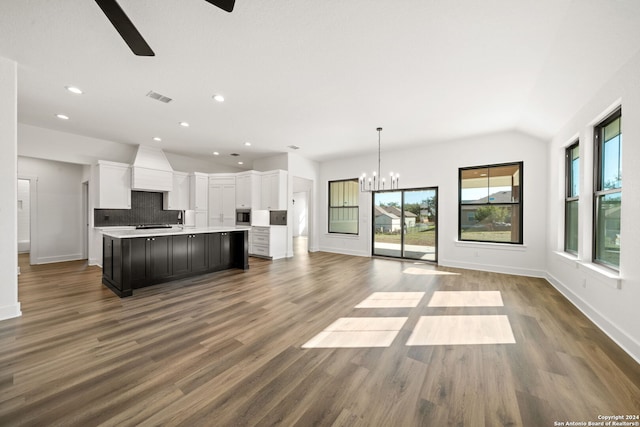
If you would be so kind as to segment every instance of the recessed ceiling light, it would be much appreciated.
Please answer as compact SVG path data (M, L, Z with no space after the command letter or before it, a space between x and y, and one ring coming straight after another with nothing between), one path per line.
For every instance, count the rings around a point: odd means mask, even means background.
M153 140L157 142L159 142L163 140L159 137L153 137Z
M251 143L249 142L245 142L244 145L247 146L251 146Z
M185 122L180 122L180 124L179 122L180 126L184 127L188 127L190 126L189 123Z
M69 120L69 117L63 114L56 114L56 117L63 120Z
M245 163L241 161L238 162L239 165L243 165Z
M224 102L224 96L219 94L215 94L214 96L213 94L213 99L218 102Z
M215 151L213 153L214 156L218 156L219 154L219 152Z
M66 89L70 92L76 94L83 94L83 91L77 87L73 86L65 86Z

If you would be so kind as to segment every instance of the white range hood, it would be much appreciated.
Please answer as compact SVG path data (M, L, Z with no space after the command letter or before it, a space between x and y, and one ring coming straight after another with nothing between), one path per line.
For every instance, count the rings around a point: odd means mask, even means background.
M170 191L173 189L173 170L164 153L160 148L149 146L139 145L132 167L132 190L145 191L155 191L159 192Z

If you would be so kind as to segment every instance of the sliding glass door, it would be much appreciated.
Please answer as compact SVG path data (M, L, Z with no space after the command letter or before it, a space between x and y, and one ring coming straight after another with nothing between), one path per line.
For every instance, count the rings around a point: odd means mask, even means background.
M373 255L432 261L437 261L437 187L416 189L379 191L373 193Z

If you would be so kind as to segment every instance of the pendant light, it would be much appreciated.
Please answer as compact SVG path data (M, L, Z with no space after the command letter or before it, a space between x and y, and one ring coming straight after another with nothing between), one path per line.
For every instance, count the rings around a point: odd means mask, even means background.
M381 135L382 127L377 127L378 137L378 166L377 171L373 171L371 177L368 177L366 173L362 174L359 179L360 185L360 190L363 192L367 192L378 191L388 189L397 189L399 184L399 174L397 173L390 172L389 186L386 187L387 183L385 177L380 176L381 152Z

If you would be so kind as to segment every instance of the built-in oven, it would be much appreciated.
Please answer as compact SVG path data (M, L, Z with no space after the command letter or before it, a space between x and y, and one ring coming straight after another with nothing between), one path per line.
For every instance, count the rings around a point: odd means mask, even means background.
M251 226L251 209L237 209L236 212L236 225L239 226Z

